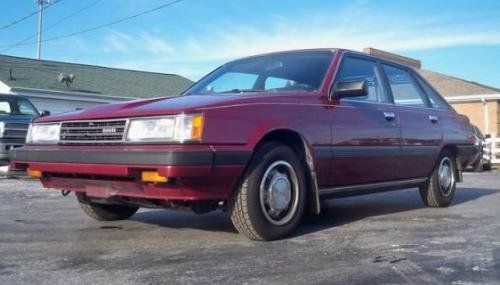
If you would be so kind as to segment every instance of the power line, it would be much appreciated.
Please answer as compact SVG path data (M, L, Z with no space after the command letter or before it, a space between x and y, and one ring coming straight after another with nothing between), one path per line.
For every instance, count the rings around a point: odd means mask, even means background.
M38 10L35 11L14 21L1 27L0 26L0 30L3 30L15 25L37 14L38 12ZM44 9L47 9L54 5L58 3L63 0L55 0L55 1L47 5Z
M176 0L161 5L154 8L150 9L122 18L103 24L89 28L79 31L48 38L41 41L44 42L54 41L86 33L97 30L120 23L124 22L137 17L157 11L173 5L185 0ZM38 43L35 41L33 42L29 42L16 44L6 45L0 45L0 47L7 47L11 48L19 46L30 45Z
M67 20L88 9L97 4L97 3L103 1L101 0L96 0L74 12L65 17L62 18L58 21L47 27L41 30L44 32L54 27ZM16 46L22 44L31 39L37 36L37 33L35 33L31 35L18 42L3 50L0 53L4 53Z

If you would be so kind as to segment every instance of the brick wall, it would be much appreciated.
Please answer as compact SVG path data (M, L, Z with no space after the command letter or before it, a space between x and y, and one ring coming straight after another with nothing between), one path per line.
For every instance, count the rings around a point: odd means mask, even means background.
M496 136L500 134L500 101L487 101L488 110L489 130L486 130L485 121L484 110L485 110L483 102L472 102L450 103L455 108L457 112L468 116L471 123L479 127L484 134L489 133Z

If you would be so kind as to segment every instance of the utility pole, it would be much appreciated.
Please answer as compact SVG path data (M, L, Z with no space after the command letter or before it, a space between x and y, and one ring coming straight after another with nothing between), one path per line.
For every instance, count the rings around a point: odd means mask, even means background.
M38 24L37 43L37 59L41 59L41 50L42 32L43 12L44 5L50 3L50 0L35 0L35 2L38 6Z

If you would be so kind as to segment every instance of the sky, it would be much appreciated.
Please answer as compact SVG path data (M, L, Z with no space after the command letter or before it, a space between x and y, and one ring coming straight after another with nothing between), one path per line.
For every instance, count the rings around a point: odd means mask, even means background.
M344 1L294 0L184 0L160 10L119 23L85 33L42 43L42 59L54 60L167 73L174 73L196 80L223 63L237 58L265 52L305 48L335 47L361 50L365 47L375 47L422 60L423 68L500 88L500 0L469 1L459 0L452 1L356 0ZM60 0L44 11L44 40L63 36L105 24L168 3L173 0ZM37 20L36 15L9 27L0 29L0 54L28 57L36 57L35 37L26 41L26 45L8 47L36 34ZM0 28L36 10L33 0L2 0Z

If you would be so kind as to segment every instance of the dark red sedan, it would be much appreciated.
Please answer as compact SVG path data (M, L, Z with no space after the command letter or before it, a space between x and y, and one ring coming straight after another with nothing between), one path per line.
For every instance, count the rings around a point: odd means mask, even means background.
M286 236L298 225L305 211L319 213L321 199L413 187L418 187L424 203L431 207L444 207L450 205L463 168L469 164L475 152L472 130L467 118L456 113L436 91L411 68L356 52L338 49L315 49L283 52L254 56L227 63L200 80L180 96L107 105L67 114L36 119L30 127L27 145L14 153L12 166L40 179L44 186L75 193L84 212L94 219L107 221L130 218L140 207L157 207L192 210L200 214L219 209L227 210L236 229L251 239L270 240Z

